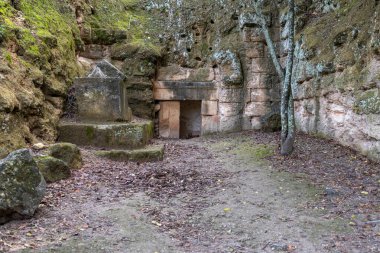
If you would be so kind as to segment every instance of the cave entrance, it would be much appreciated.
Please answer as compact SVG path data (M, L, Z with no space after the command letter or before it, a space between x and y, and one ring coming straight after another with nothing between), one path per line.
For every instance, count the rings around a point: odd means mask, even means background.
M183 101L160 101L159 124L159 133L160 137L167 138L180 139L186 139L200 136L202 128L202 114L201 116L202 101L193 100L189 101L185 100Z

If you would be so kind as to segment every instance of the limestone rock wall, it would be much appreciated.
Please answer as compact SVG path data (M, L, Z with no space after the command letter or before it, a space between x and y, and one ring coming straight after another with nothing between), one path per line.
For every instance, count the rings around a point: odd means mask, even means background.
M358 1L348 4L343 1L336 1L340 4L335 8L326 12L317 20L307 25L303 30L304 38L299 67L299 76L297 86L295 90L295 105L297 125L300 130L311 134L315 134L335 139L344 145L349 146L374 159L380 159L380 98L379 94L380 82L380 59L379 50L380 40L379 33L380 29L379 4L375 1Z
M327 1L297 1L297 40L300 44L299 63L297 85L294 89L298 130L334 139L376 159L380 158L379 139L379 66L379 33L379 2L374 0L356 1L337 0ZM274 70L252 8L247 1L203 1L199 3L189 1L151 0L151 11L158 10L163 14L161 38L166 44L162 63L163 67L174 65L190 69L213 68L217 87L218 115L212 122L218 122L218 131L234 131L242 129L274 129L278 127L279 89L279 82ZM286 32L286 1L277 1L279 9L267 6L268 22L280 56L285 59L287 53Z
M147 1L133 0L126 0L122 1L116 0L92 0L87 3L81 3L76 5L77 20L83 43L83 47L78 52L79 55L78 60L81 66L88 70L92 68L95 63L103 59L107 59L124 72L127 77L127 93L129 104L135 116L146 118L152 118L154 105L151 79L154 77L158 59L161 55L161 47L157 33L156 18L147 12Z
M279 86L272 63L268 56L265 42L249 2L245 1L219 1L211 0L199 2L189 1L155 0L151 2L151 13L164 13L163 18L157 20L162 32L159 36L165 46L162 59L159 63L157 80L182 82L185 87L190 81L203 82L213 81L217 93L203 103L211 103L216 106L215 114L202 115L204 133L238 131L245 129L278 129L279 125L278 105L280 91ZM274 18L268 21L277 43L280 44L278 19ZM210 80L210 75L202 76L202 68L208 73L213 72ZM180 72L187 73L197 73L196 77L192 74L181 76ZM161 100L160 96L155 100ZM278 14L273 13L274 17Z

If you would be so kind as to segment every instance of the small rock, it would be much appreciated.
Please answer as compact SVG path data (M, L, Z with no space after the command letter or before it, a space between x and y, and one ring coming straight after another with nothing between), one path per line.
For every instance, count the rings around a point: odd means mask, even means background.
M271 245L270 243L270 248L275 251L288 251L288 245L283 243L272 243Z
M41 150L46 148L47 146L45 144L41 143L37 143L35 144L31 147L35 150Z
M333 188L326 187L325 190L325 192L324 192L327 197L334 197L339 195L340 194L338 190Z
M4 159L0 161L0 225L10 220L20 218L29 217L33 216L45 194L46 188L46 183L37 166L37 165L28 149L22 149L11 153Z
M58 144L54 144L49 147L48 155L63 161L67 164L70 169L77 170L81 169L82 165L82 158L80 150L75 144L67 143L56 143Z
M69 178L71 176L71 172L70 169L67 164L63 161L50 156L40 156L34 158L42 175L43 175L47 183L51 183L59 181L65 179Z

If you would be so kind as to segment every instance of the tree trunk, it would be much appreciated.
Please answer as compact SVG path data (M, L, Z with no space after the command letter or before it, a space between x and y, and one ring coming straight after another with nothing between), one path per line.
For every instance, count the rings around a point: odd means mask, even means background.
M288 52L285 71L281 66L280 61L276 53L276 50L263 14L262 11L263 0L253 0L253 5L260 22L263 33L268 46L269 53L282 83L281 106L281 155L290 155L294 149L295 131L294 108L294 104L292 90L292 86L295 82L294 72L295 37L295 7L294 0L288 0L289 11L288 14L288 24L289 28L288 41Z
M281 101L281 122L282 126L281 137L281 155L289 155L293 152L294 146L295 131L294 110L294 104L291 85L293 77L294 53L295 46L294 40L295 34L294 23L295 25L294 16L294 0L289 0L288 24L289 26L288 43L289 49L287 59L285 74L285 79L283 83Z

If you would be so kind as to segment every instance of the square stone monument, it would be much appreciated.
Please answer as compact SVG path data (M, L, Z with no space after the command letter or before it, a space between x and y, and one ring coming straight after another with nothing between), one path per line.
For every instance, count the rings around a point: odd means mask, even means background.
M128 105L126 85L126 79L125 75L105 59L97 64L91 73L85 78L79 78L74 81L75 91L75 95L78 111L78 119L82 121L123 121L127 122L131 120L132 114L131 110Z

